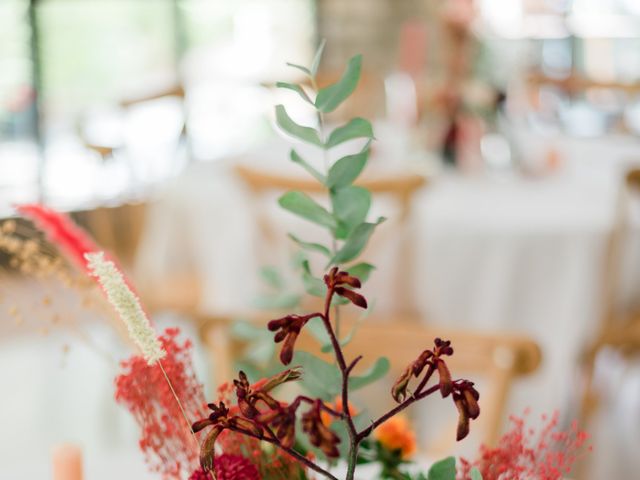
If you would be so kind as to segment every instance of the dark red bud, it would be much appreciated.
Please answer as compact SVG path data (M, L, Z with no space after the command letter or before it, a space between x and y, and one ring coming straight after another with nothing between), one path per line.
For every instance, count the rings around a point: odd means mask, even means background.
M434 360L436 360L439 377L440 391L443 398L444 398L451 394L453 388L453 384L450 372L445 362L442 359L438 358Z
M348 299L350 301L355 305L366 310L367 306L367 302L365 298L361 295L351 290L347 289L343 287L335 287L335 293L343 297Z
M469 415L467 410L466 405L462 397L455 395L454 397L454 401L458 411L459 416L458 421L456 440L459 441L465 438L469 433Z
M280 354L280 359L283 364L287 365L291 363L293 356L295 344L298 334L294 332L290 332L287 336L285 340L282 348Z
M194 433L196 433L213 424L215 422L208 418L206 419L200 420L193 423L191 428Z
M205 472L211 471L214 466L215 444L217 438L224 428L220 425L216 425L210 430L205 439L201 447L200 454L200 464L202 468Z

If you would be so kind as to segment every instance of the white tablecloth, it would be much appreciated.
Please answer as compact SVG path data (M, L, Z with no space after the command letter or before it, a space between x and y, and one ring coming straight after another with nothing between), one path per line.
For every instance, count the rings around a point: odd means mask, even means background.
M599 295L605 241L612 224L615 201L622 173L633 157L640 158L640 143L628 137L593 140L554 140L554 144L565 164L556 174L543 178L525 178L510 174L463 176L445 173L434 178L431 185L416 198L410 229L413 256L413 301L426 319L447 325L483 329L499 329L530 334L541 343L545 360L539 374L515 393L522 398L513 404L518 411L532 404L544 411L564 407L568 398L576 356L585 339L592 334L599 318ZM152 277L171 270L171 265L192 264L206 287L203 308L215 311L244 311L260 289L257 271L266 258L256 243L259 236L248 193L230 171L234 160L296 172L296 167L287 163L287 150L280 143L227 162L198 165L168 188L152 209L146 239L141 250L140 271ZM393 232L383 226L379 234L383 248L364 255L378 267L365 291L376 300L376 308L393 307L385 297L383 287L394 262L389 252L396 248ZM386 165L388 152L381 148L372 162L375 168ZM287 213L275 218L282 222L282 232L297 226ZM266 257L272 262L285 261L274 253ZM384 212L386 205L373 206Z

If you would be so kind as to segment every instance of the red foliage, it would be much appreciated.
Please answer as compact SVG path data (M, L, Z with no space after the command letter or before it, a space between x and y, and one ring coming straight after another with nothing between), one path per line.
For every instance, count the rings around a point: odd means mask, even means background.
M261 480L261 477L256 467L250 461L240 455L223 454L215 458L215 462L214 466L217 480ZM212 476L208 473L198 468L189 478L189 480L211 480Z
M195 443L191 433L190 426L185 420L173 394L158 363L150 367L142 356L135 356L121 363L125 372L116 378L116 401L127 408L141 427L140 447L145 454L149 465L152 470L161 474L166 479L185 478L198 467L199 446ZM167 355L161 362L163 367L185 410L190 422L206 415L207 410L203 388L196 378L191 358L191 343L187 340L182 343L178 343L179 328L166 329L159 338Z
M480 458L472 462L462 459L462 466L458 479L463 480L471 479L470 472L473 467L477 467L482 475L483 480L526 480L535 478L537 480L558 480L569 474L573 466L582 452L588 437L586 433L579 430L575 422L568 431L557 431L559 414L555 413L552 417L542 416L542 421L546 423L537 435L535 429L526 427L524 419L513 416L509 417L514 427L500 439L497 447L493 448L482 446L480 450Z
M40 204L24 204L16 206L16 209L20 214L29 219L40 229L46 234L48 239L61 250L63 254L84 271L86 271L86 261L84 257L84 253L99 251L100 249L91 238L84 230L74 223L70 217L45 206Z

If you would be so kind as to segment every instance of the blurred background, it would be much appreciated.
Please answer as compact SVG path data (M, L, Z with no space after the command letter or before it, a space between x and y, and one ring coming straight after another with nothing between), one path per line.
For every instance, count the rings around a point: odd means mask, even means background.
M13 223L15 203L41 202L70 214L121 260L160 325L179 324L196 342L197 368L211 390L223 378L222 360L206 334L213 318L237 318L284 306L297 277L291 266L295 250L285 232L322 235L275 208L279 190L300 180L287 155L292 142L274 129L274 104L282 103L298 122L313 126L317 120L292 91L275 89L275 81L306 82L305 77L285 62L309 65L321 38L328 42L319 71L320 86L337 81L350 56L364 54L362 77L354 96L327 119L331 126L357 115L372 120L376 136L366 180L375 186L373 211L390 217L363 256L377 267L364 291L375 303L372 315L392 328L395 321L476 334L488 359L504 377L494 430L504 430L508 414L559 412L564 425L579 418L595 446L580 472L582 478L636 479L640 441L640 316L640 259L637 196L640 183L640 2L634 0L107 0L1 0L0 5L0 218ZM90 477L145 478L143 461L135 457L135 425L112 399L115 366L94 351L122 359L130 350L104 325L105 308L87 309L84 295L58 291L58 286L29 283L1 256L0 371L2 379L0 478L47 478L50 446L68 439L84 445ZM246 340L252 335L241 329L234 334ZM521 354L531 361L524 368L518 361ZM310 159L315 153L296 145Z

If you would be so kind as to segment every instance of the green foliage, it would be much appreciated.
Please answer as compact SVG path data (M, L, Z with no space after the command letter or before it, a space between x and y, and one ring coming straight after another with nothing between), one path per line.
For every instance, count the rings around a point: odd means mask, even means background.
M386 375L390 368L390 361L385 357L379 357L376 361L363 375L357 376L353 376L349 378L349 386L351 390L356 390L366 386L380 379Z
M471 480L483 480L482 474L481 473L477 467L473 467L470 472L470 474Z
M380 217L376 223L362 223L355 228L351 234L350 234L342 248L338 251L332 259L330 264L335 265L345 263L353 260L362 252L375 228L378 224L382 223L385 219L384 217Z
M448 457L444 459L433 464L430 469L428 473L427 480L456 480L456 461L454 457Z
M364 168L368 160L369 150L365 148L362 152L344 157L336 161L336 162L329 170L327 178L327 187L333 190L343 188L351 184L360 174Z
M352 275L358 277L362 282L366 281L369 277L371 273L376 268L371 264L367 263L359 263L352 266L346 268L346 271Z
M349 121L346 125L336 128L330 135L324 147L328 149L350 140L358 138L366 138L373 139L373 130L371 124L368 120L361 118L356 118Z
M276 85L279 88L288 89L293 91L299 94L301 98L313 106L313 101L309 97L302 87L300 85L283 82L277 82Z
M356 87L359 80L361 71L362 55L355 55L349 62L346 70L340 80L336 83L327 87L320 89L317 95L315 103L317 109L324 113L329 113L333 111L345 100L352 94Z
M334 230L337 226L337 222L334 216L323 207L318 204L315 200L305 193L297 191L290 191L281 196L278 201L281 207L293 213L317 224Z
M319 172L312 166L301 157L296 151L292 149L290 155L291 161L301 166L317 180L322 184L326 184L327 179L324 175Z
M323 147L323 143L320 139L316 130L310 127L300 125L290 118L283 105L276 105L276 121L279 127L285 132L294 137L317 146Z
M335 364L329 363L310 353L302 351L296 351L293 358L293 364L302 366L305 373L299 383L313 396L320 398L328 402L332 402L339 394L341 390L341 373L339 369Z
M365 221L371 205L371 193L365 188L354 186L348 186L335 191L331 192L331 201L333 212L338 224L335 234L337 239L346 239L356 227Z
M323 245L317 243L309 242L302 241L292 234L287 235L297 244L302 248L306 250L319 252L329 258L331 257L331 253L329 249Z

